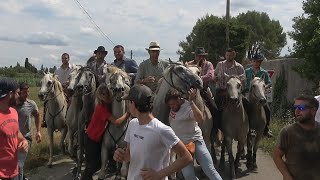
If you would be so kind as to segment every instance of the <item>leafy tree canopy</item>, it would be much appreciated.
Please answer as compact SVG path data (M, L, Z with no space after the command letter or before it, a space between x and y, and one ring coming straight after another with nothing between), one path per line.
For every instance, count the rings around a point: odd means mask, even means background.
M316 84L320 77L320 18L320 0L307 0L303 2L303 7L304 13L301 15L293 19L294 22L293 27L294 30L289 33L290 37L296 41L293 47L293 51L292 56L300 58L304 58L304 60L300 65L295 67L295 70L302 76L314 81Z
M236 59L241 63L245 58L250 45L256 42L260 42L263 46L262 51L268 59L271 59L279 56L281 50L286 44L286 34L284 33L279 21L271 20L267 14L253 11L247 11L249 12L240 14L230 20L229 31L230 47L234 48L237 52L237 56ZM225 35L226 33L226 25L225 18L212 15L206 15L198 20L191 33L187 36L185 41L181 41L179 44L182 50L178 50L178 52L181 56L180 60L188 61L194 59L194 55L192 53L196 47L200 46L205 48L209 54L207 59L216 64L224 54L227 47Z

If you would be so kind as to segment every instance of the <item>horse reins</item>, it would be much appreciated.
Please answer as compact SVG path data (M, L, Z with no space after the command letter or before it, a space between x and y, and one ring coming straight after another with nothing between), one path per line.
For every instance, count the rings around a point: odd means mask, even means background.
M165 77L165 75L163 78L170 86L178 91L183 94L186 94L186 92L184 92L180 89L176 87L173 83L173 73L182 81L187 84L189 84L189 82L182 78L179 74L174 71L174 67L173 66L170 70L170 76L171 84Z

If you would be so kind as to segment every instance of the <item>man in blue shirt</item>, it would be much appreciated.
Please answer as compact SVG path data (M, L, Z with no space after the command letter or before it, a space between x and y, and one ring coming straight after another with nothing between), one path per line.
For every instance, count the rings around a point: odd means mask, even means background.
M264 79L265 83L267 87L271 87L272 82L267 71L261 67L262 61L265 59L263 55L259 53L255 53L252 57L248 57L251 58L252 66L253 67L250 67L245 70L246 80L246 90L249 90L250 83L253 78L255 77L259 77L263 79ZM271 113L268 105L267 103L264 107L265 112L267 121L266 126L264 131L264 135L267 137L271 137L273 136L271 131L269 129L269 125L271 117Z
M113 49L115 58L116 58L111 64L121 69L127 73L132 78L132 82L134 82L135 76L137 72L138 68L138 66L135 60L130 59L124 56L125 55L125 51L123 46L121 45L116 45Z

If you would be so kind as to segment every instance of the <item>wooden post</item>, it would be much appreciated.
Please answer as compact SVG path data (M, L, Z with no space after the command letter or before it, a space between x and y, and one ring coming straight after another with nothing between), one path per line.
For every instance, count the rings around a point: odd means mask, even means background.
M230 14L230 0L227 0L226 9L226 40L227 48L231 47L230 46L229 32L229 28Z

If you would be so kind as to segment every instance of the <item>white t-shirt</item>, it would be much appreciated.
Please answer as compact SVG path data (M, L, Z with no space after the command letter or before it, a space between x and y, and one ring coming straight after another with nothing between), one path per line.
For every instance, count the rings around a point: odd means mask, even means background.
M178 112L170 111L169 115L169 119L170 125L174 131L176 135L180 138L183 143L189 143L191 140L194 141L203 139L202 134L202 132L198 124L195 120L189 101L185 100L185 101L181 106Z
M174 146L180 141L171 128L167 126L155 118L147 124L143 125L139 125L139 122L137 118L135 118L130 121L128 129L124 140L130 144L130 162L128 175L128 179L133 180L141 180L143 179L140 174L142 168L150 168L156 171L158 171L168 166L169 162L170 149ZM164 179L167 180L167 177Z
M315 120L320 123L320 107L319 107L316 113ZM320 95L316 96L315 97L319 102L320 104Z

